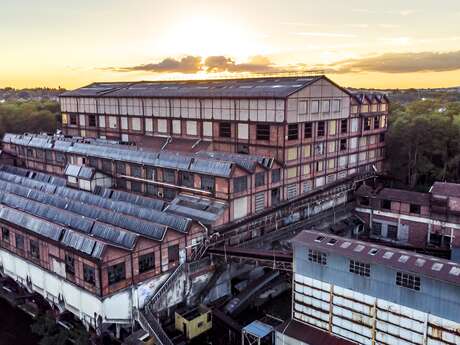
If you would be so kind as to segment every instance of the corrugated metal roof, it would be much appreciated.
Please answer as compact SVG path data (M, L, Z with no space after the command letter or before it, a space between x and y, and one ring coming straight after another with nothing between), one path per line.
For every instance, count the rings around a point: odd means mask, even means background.
M41 191L42 187L48 185L42 182L34 181L39 185L34 190L21 185L31 180L24 177L9 175L9 180L13 179L17 181L7 182L3 180L8 173L0 172L0 185L4 190L38 202L72 212L73 214L60 213L46 214L49 219L73 228L87 232L91 226L87 219L98 220L118 227L138 233L155 240L162 240L168 226L180 232L187 232L192 220L182 217L175 217L152 208L148 209L140 207L129 207L128 203L109 200L90 193L59 186L56 194L50 194ZM8 196L9 204L24 208L27 204L24 200L12 199ZM159 206L155 202L135 196L134 200L149 205ZM33 209L27 210L45 216L44 211L40 211L40 203ZM113 193L117 195L128 199L129 193ZM128 214L119 212L124 210Z
M160 81L148 81L132 83L122 83L104 86L100 83L94 83L79 89L63 93L60 97L82 97L86 96L121 97L143 97L188 98L284 98L296 91L311 84L325 76L281 77L266 77L233 79L207 80Z
M331 235L315 231L303 231L292 240L292 241L313 249L344 256L354 258L366 263L377 264L408 272L412 272L438 280L448 282L460 286L460 264L455 262L424 255L366 242Z
M207 175L220 176L227 177L231 175L232 164L231 162L212 160L196 158L191 163L189 170L196 173L209 174Z
M71 230L66 230L62 239L61 243L76 250L96 258L100 260L105 245L102 242L89 238Z
M55 241L59 241L64 230L63 228L30 215L8 207L0 205L0 219L24 228L37 234L51 239Z
M78 177L81 168L82 167L78 165L68 164L65 170L65 175L74 177Z
M217 221L227 207L228 207L226 203L214 201L214 200L206 198L181 194L176 196L167 209L166 212L187 217L200 222L206 225L211 225Z
M125 231L119 228L106 224L98 222L95 222L91 232L93 236L103 239L111 243L122 247L128 249L133 249L136 243L138 235L128 231Z
M229 167L230 163L234 163L249 172L253 172L257 163L269 169L274 160L267 157L220 152L212 152L202 151L195 153L191 153L168 151L161 151L157 152L141 150L127 145L103 144L99 141L92 140L87 143L82 143L80 138L65 138L56 136L53 140L53 149L65 153L67 152L87 156L151 166L197 172L204 174L214 175L217 171L221 177L230 177L231 171ZM201 160L194 164L194 159L198 159L198 156Z

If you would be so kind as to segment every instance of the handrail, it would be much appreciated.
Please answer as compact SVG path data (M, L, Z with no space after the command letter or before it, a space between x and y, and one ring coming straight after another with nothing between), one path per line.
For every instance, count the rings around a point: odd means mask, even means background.
M148 328L149 332L154 336L160 345L174 345L166 333L163 329L159 320L156 314L157 312L157 306L160 300L169 289L172 284L174 283L177 278L183 271L185 267L185 263L182 263L176 268L162 285L157 291L145 304L143 308L139 314L139 321L141 324L144 323L144 327Z

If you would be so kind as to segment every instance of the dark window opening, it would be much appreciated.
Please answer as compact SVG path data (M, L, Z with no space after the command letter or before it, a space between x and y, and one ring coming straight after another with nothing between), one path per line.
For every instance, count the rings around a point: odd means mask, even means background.
M75 262L74 257L67 254L65 254L65 267L66 273L71 275L75 275Z
M33 259L40 259L40 253L39 246L39 242L35 240L30 240L30 254Z
M387 230L387 238L394 240L398 239L397 238L398 227L395 225L388 225Z
M77 115L74 114L70 114L70 125L77 125Z
M369 277L370 275L370 264L368 264L353 260L350 260L349 269L350 272L362 276Z
M151 167L148 167L146 170L146 178L152 180L154 180L155 176L155 169Z
M379 118L378 116L374 118L374 129L379 129Z
M155 258L154 253L150 253L148 254L147 254L140 256L138 261L139 265L139 273L143 273L151 270L155 268Z
M420 214L421 210L421 206L416 204L410 204L410 213Z
M154 196L158 196L158 189L156 185L152 184L148 183L150 184L147 184L146 193L147 195Z
M202 175L201 178L201 189L207 191L212 192L212 194L215 190L215 178L212 176Z
M348 121L347 119L343 119L342 121L341 119L341 134L346 134L348 130Z
M163 169L163 181L167 183L174 184L175 184L176 181L175 176L175 171L171 169Z
M194 176L192 173L186 172L181 172L183 171L179 172L179 182L182 186L194 188Z
M397 272L396 277L396 285L414 290L419 291L420 289L420 277L410 274L401 272Z
M325 122L323 121L321 121L317 123L317 137L323 137L325 134Z
M381 201L381 208L384 209L391 210L391 201L386 199Z
M234 193L239 193L247 190L247 177L245 176L240 176L242 177L238 177L234 178L233 183Z
M276 183L280 181L281 177L281 169L275 169L273 170L272 171L272 183Z
M52 151L46 150L45 152L45 156L46 160L52 162L53 160L53 156Z
M17 248L19 250L24 250L24 236L23 236L19 234L15 234L16 249Z
M131 176L141 178L142 176L142 170L141 166L136 165L132 165L131 168Z
M312 138L313 130L313 123L310 122L306 122L304 126L304 138Z
M164 191L164 199L168 201L169 201L173 200L176 196L176 190L171 188L164 188L163 193Z
M117 161L116 164L116 172L119 174L124 174L125 176L126 172L126 164L122 162Z
M91 167L98 168L98 158L94 157L89 157L89 164Z
M256 139L259 140L270 140L270 125L266 124L257 124L256 127Z
M88 115L88 123L89 127L96 127L96 116L94 115Z
M368 131L369 130L371 129L371 118L366 118L364 121L364 130Z
M326 265L327 263L327 254L319 251L309 249L308 252L308 259L309 261L323 265Z
M179 246L177 243L176 245L172 245L168 247L168 262L170 263L174 263L179 261Z
M288 140L297 140L298 138L298 124L289 124L288 127Z
M259 187L264 185L265 183L265 172L260 172L255 175L255 187Z
M229 122L221 122L219 125L219 136L225 138L231 138L231 123Z
M142 184L141 182L131 181L131 191L138 193L142 193Z
M9 229L5 228L2 227L2 241L9 243L10 241L10 233Z
M380 133L379 137L379 141L382 142L386 141L385 140L385 133Z
M370 202L368 197L360 197L359 200L359 204L362 205L367 206L371 203Z
M125 265L124 263L120 263L108 267L108 277L109 285L112 285L123 280L125 280Z
M340 142L340 151L344 151L347 150L347 139L341 139Z
M102 171L106 172L111 174L112 172L112 162L109 160L103 160L102 163Z
M249 145L245 144L237 144L237 153L244 154L249 154Z
M376 222L372 222L372 234L376 236L382 236L382 223Z
M83 264L83 277L85 282L91 284L91 285L95 285L95 269L92 267L85 264Z

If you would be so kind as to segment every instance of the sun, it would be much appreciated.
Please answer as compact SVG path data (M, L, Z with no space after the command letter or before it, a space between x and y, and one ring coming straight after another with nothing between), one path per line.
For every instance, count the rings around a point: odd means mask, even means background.
M172 27L162 40L163 48L173 54L178 55L191 54L205 57L217 55L225 55L237 59L246 59L250 56L257 55L263 53L265 48L256 34L242 23L232 19L205 15L196 15L185 18Z

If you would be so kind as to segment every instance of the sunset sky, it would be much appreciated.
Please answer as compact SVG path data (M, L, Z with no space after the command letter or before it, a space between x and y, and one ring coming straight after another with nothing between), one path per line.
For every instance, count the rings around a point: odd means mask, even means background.
M95 81L143 80L185 77L202 77L212 73L222 75L233 73L256 73L321 69L332 79L345 86L387 88L460 86L460 0L329 0L325 1L311 0L236 0L228 1L92 0L67 1L57 0L0 0L0 87L10 86L19 88L41 86L73 88Z

